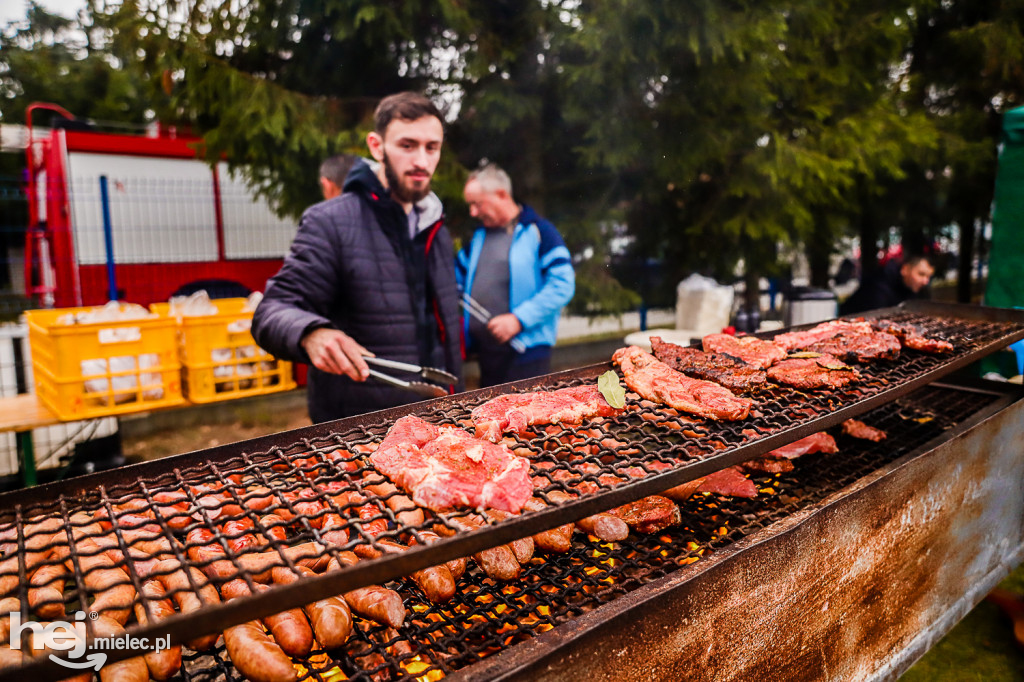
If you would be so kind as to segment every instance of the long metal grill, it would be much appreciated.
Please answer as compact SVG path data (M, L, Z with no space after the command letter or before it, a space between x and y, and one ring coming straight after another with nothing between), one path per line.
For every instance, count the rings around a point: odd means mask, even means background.
M393 584L411 608L409 622L399 630L361 620L344 648L319 653L301 662L303 680L441 679L493 654L543 632L696 561L801 510L821 502L835 492L938 437L955 424L987 408L999 398L997 394L969 393L954 388L928 387L863 416L863 420L887 432L887 440L874 444L837 433L838 454L810 455L797 460L794 472L756 477L760 495L752 499L700 495L683 504L683 524L652 535L633 534L621 543L605 543L578 533L570 553L534 557L517 581L502 585L474 571L464 577L454 598L444 605L429 604L408 580ZM242 679L220 644L212 652L186 654L181 680Z
M383 437L395 414L383 413L374 422L351 420L254 441L243 449L222 448L99 475L91 487L60 486L57 495L8 496L5 559L0 572L4 594L15 593L24 619L30 616L28 575L39 565L54 566L66 585L59 600L41 601L73 613L84 605L107 616L129 609L138 594L144 610L158 607L145 585L152 579L178 576L166 593L198 592L207 579L220 588L239 577L254 595L129 629L142 635L168 631L178 641L356 587L390 579L612 507L749 458L887 400L1023 334L1019 323L939 318L901 312L901 318L957 343L953 356L935 356L906 351L899 362L866 366L862 382L845 390L804 393L778 387L757 395L758 415L738 424L696 422L632 398L628 415L596 425L552 428L512 445L532 460L535 474L543 480L537 494L553 508L465 533L466 514L437 514L411 523L395 508L400 496L374 487L382 482L362 457ZM348 676L394 677L448 673L640 585L743 535L833 489L820 480L805 488L779 490L777 478L758 479L762 499L749 503L706 496L686 504L686 522L678 530L607 544L576 532L572 551L526 560L515 580L503 582L472 569L460 581L453 599L432 605L410 580L396 584L410 613L399 629L358 617L344 652L305 660L303 674L330 678L337 666ZM328 568L326 558L356 560L350 549L364 558L352 567L257 594L271 567L310 565L318 573ZM430 422L464 424L470 410L495 394L491 390L425 404L417 412ZM554 388L591 381L604 366L523 383L522 388ZM221 670L222 649L195 655L197 669ZM553 500L554 491L574 493L583 481L598 491L566 504ZM942 419L914 408L918 416L910 421L933 434ZM127 604L110 598L111 586L133 589ZM884 455L892 458L912 446L899 436L899 449L886 442ZM455 535L428 548L430 529ZM31 669L57 678L63 669L39 663ZM946 420L972 412L959 406ZM881 409L904 410L901 400ZM110 559L111 552L132 557L136 560ZM171 563L152 563L153 552ZM385 558L366 560L383 550Z

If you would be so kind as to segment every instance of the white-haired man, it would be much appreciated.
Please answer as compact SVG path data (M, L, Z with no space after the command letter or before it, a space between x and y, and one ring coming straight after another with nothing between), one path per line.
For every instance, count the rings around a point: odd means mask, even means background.
M574 294L575 280L569 252L556 228L528 206L518 204L513 197L511 179L498 165L488 164L470 174L464 188L464 197L471 215L482 223L457 257L456 273L460 287L493 316L486 323L465 311L463 321L468 349L478 353L481 386L488 386L550 373L551 349L555 342L559 315Z

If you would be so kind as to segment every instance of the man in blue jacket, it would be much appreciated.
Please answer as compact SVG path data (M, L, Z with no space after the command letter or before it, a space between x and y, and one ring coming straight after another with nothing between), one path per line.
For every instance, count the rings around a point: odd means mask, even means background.
M430 190L430 181L439 161L443 138L442 118L437 108L424 96L407 92L383 98L375 113L375 128L367 137L368 148L378 164L376 172L367 163L357 162L344 181L344 194L307 208L281 270L268 282L264 297L254 314L252 331L257 343L277 357L311 364L306 395L312 421L321 422L412 402L420 398L412 392L368 380L368 367L363 357L369 351L381 358L444 369L460 377L462 368L458 290L452 261L453 243L446 227L440 200Z
M518 204L513 197L511 180L506 172L492 163L471 173L464 188L464 197L471 215L482 223L468 244L457 256L456 274L462 291L490 314L490 319L471 314L467 305L463 317L468 349L477 351L480 367L480 382L483 387L550 373L551 349L556 340L557 324L562 309L574 295L575 279L569 252L556 228L528 206Z

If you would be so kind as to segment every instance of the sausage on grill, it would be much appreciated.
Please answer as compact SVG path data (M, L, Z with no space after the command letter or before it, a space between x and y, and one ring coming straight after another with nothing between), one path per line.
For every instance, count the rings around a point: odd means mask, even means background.
M466 572L468 561L465 557L461 557L447 561L444 564L449 570L454 580L458 580ZM418 531L419 535L427 545L442 540L436 532L425 530ZM413 536L410 536L410 545L418 544L416 538Z
M401 596L395 591L376 585L370 585L347 592L343 596L352 610L358 614L381 624L399 627L404 623L406 612ZM358 562L358 558L351 552L338 552L338 560L330 557L327 570L341 570L342 565L351 566Z
M536 546L544 552L563 553L570 551L572 544L572 536L574 529L574 524L570 523L552 529L535 534L533 538ZM548 507L545 503L534 496L523 505L527 511L539 511Z
M442 564L418 570L412 573L411 577L429 601L433 603L445 603L455 595L455 579L446 564ZM401 553L409 548L390 539L379 539L371 546L365 546L363 558L375 558L381 555L381 550L390 553Z
M7 642L9 639L10 614L20 610L21 606L20 601L17 597L7 597L0 599L0 642Z
M352 627L352 617L347 603L340 597L330 597L307 604L303 608L312 625L314 634L321 647L329 649L341 646L347 639ZM298 565L294 572L290 569L280 567L273 569L274 583L289 584L297 581L304 577L316 575L312 570Z
M284 542L287 540L287 532L285 528L285 520L278 515L273 513L269 513L259 518L259 523L263 530L263 534L269 541Z
M198 527L188 532L186 539L187 553L189 558L212 580L227 579L237 576L238 571L228 558L225 550L215 539L213 533L208 528Z
M348 530L349 524L336 512L329 512L323 515L321 525L321 537L325 543L337 547L343 547L347 544L349 535Z
M313 635L308 621L300 609L290 609L266 617L262 619L273 635L275 641L285 653L297 657L306 657L312 649ZM244 580L239 578L230 581L221 586L221 594L228 600L251 595L250 589ZM257 584L257 588L264 589L270 589L265 586Z
M11 649L9 645L5 644L0 647L0 670L19 666L23 664L24 655L20 649Z
M254 682L289 682L298 679L298 674L291 661L278 644L273 641L258 621L251 621L227 628L224 632L225 647L233 663L243 675Z
M535 546L535 542L533 537L526 537L511 541L508 545L512 551L518 563L523 564L529 562L533 555ZM512 517L515 514L501 510L493 509L489 509L484 512L487 517L495 521L501 521Z
M184 491L160 491L153 494L153 500L157 503L154 510L164 521L169 528L180 531L196 522L189 513L190 505L190 499Z
M30 608L42 619L51 620L58 620L65 619L66 615L63 594L65 579L69 575L63 563L43 564L32 574L28 591L28 600Z
M95 597L89 609L109 617L121 625L126 623L136 596L136 592L126 572L117 566L103 551L99 544L88 538L82 538L76 542L78 561L86 587L94 593ZM74 572L70 557L66 563L68 572Z
M474 553L473 558L486 574L494 579L506 581L513 580L518 577L521 567L509 545L501 545ZM471 515L450 518L450 522L461 530L470 531L483 526L484 521ZM436 528L437 532L445 534L451 534L451 529L439 524Z
M398 488L389 481L382 478L379 474L367 472L364 478L366 490L384 499L386 504L395 514L398 521L403 525L408 527L421 526L425 520L423 510L419 507L407 496L399 492Z
M160 582L154 579L144 581L141 585L143 595L147 600L146 605L141 602L136 603L134 608L137 620L143 626L150 621L146 611L147 604L154 622L164 619L176 613L170 599L166 597L166 592ZM161 681L169 679L177 673L181 666L181 646L174 646L159 652L153 651L145 654L144 659L152 678Z
M626 523L620 519L604 511L596 514L586 517L575 522L577 527L603 541L610 542L618 542L626 539L629 533L629 529ZM568 502L574 499L572 495L561 491L555 490L546 493L548 498L555 502Z
M4 597L15 591L19 585L19 566L23 559L26 572L31 571L44 561L54 548L53 544L61 542L62 537L66 537L62 528L63 523L62 519L54 517L48 517L39 521L27 523L24 530L24 546L25 550L22 556L14 555L0 562L0 597Z
M254 534L250 532L255 528L254 522L249 518L244 517L226 521L219 527L225 536L229 547L232 552L237 555L251 550L260 544Z
M221 601L216 589L199 570L193 567L183 567L177 560L165 560L157 564L153 572L153 577L163 586L166 595L174 601L182 613L189 613L199 610L206 604L215 604ZM204 651L214 646L218 638L218 634L208 634L185 642L193 650ZM193 591L192 582L198 587L198 592Z
M143 657L137 656L105 665L100 671L101 682L149 682L149 670ZM120 637L124 635L125 631L122 624L115 620L101 615L92 622L95 637Z

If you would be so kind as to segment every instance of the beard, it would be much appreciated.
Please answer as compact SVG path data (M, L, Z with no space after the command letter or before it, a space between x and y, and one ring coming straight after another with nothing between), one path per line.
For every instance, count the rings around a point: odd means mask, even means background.
M426 197L431 192L429 179L422 189L414 189L403 185L385 153L383 156L383 162L385 177L388 184L388 188L395 199L401 202L416 203Z

